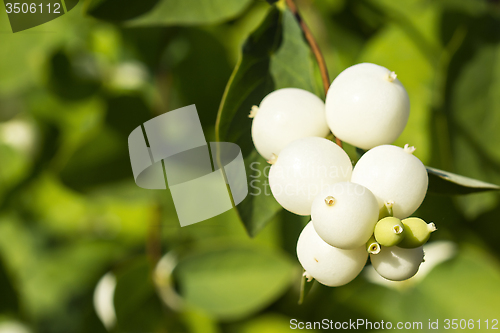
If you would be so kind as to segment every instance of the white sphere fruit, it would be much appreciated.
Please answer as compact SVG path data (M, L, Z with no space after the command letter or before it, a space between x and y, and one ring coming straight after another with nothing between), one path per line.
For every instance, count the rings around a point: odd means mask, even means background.
M392 205L394 217L403 219L411 215L421 204L426 194L428 185L428 176L426 168L418 158L413 155L414 148L407 145L403 148L390 145L383 145L374 148L365 153L358 161L353 170L351 181L366 187L374 194L378 201L380 209L384 208L385 203L391 201L395 203Z
M267 160L271 159L273 154L278 155L285 146L297 139L312 136L324 137L328 135L330 131L326 122L324 102L320 98L308 91L296 88L284 88L272 92L263 99L258 108L254 108L251 114L253 118L252 125L252 140L258 152Z
M336 137L352 145L365 149L369 149L379 145L391 143L398 138L404 129L408 120L410 108L409 98L405 89L394 73L384 67L369 63L361 63L348 68L339 74L332 83L326 97L326 119L331 130Z
M300 234L297 245L297 255L300 263L305 270L307 275L312 277L322 284L329 286L339 286L347 284L355 278L362 270L367 260L368 254L364 246L350 250L345 250L330 246L319 237L314 228L312 222L309 222Z
M312 202L324 187L335 183L349 180L352 172L352 164L347 154L338 146L334 143L326 139L317 137L309 137L296 140L284 148L278 156L275 162L271 167L269 174L269 183L271 191L276 200L286 209L298 215L310 215Z
M341 182L329 186L324 190L314 199L311 210L311 216L314 227L319 236L326 242L333 246L344 249L353 249L365 245L372 235L379 216L379 209L377 201L373 194L366 187L350 182Z
M377 254L370 254L370 258L372 265L378 273L380 275L388 280L399 281L405 280L415 275L424 259L423 247L408 249L401 248L396 246L390 247L381 246L381 251Z

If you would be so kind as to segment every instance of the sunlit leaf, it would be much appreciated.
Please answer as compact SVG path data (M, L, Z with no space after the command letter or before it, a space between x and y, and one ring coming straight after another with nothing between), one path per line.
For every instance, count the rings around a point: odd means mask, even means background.
M459 194L466 194L480 192L500 190L500 186L492 184L444 171L429 167L427 167L429 178L429 191L433 193L454 195Z
M186 301L221 319L238 319L256 312L271 303L289 286L293 279L295 270L293 265L289 259L281 254L266 250L259 250L237 246L228 246L223 248L203 252L184 259L179 263L174 272L179 282L181 294Z

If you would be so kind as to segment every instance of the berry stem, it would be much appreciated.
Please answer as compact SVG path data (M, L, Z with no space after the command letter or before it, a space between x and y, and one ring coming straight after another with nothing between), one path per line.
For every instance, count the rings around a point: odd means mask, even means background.
M286 0L286 4L297 20L306 39L315 57L318 64L321 75L324 91L326 97L330 84L330 80L327 67L322 53L317 42L311 32L309 28L301 16L295 3L294 0ZM335 143L342 148L342 141L335 136Z
M299 305L303 304L305 298L312 286L312 283L313 277L305 271L304 272L302 276L301 281L299 299L298 303Z
M393 211L394 201L390 200L385 203L385 206L387 210L388 216L393 217L394 215Z
M367 253L374 254L374 255L380 253L381 249L380 244L376 241L374 237L372 236L366 244Z

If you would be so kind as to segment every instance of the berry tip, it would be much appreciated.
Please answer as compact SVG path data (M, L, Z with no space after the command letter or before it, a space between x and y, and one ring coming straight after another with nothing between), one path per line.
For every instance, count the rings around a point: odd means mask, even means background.
M331 206L335 204L335 198L332 196L327 196L325 199L325 203L329 206Z
M252 106L251 110L248 116L250 118L254 118L256 115L259 109L259 107L255 105L253 106Z
M397 74L393 71L391 72L390 72L388 76L388 80L389 82L393 82L397 77Z

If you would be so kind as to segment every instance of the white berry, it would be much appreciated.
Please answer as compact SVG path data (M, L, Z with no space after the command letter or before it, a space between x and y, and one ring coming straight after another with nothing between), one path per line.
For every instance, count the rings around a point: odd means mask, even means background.
M372 235L379 216L379 209L377 201L373 194L369 190L363 186L349 182L341 182L329 186L314 199L311 210L311 216L314 227L319 236L326 242L333 246L344 249L354 249L359 247L365 245Z
M297 256L307 275L311 276L321 283L328 286L339 286L347 284L355 278L362 270L367 260L368 255L364 245L358 248L350 250L345 250L330 246L319 237L314 228L312 222L309 222L300 234L297 245Z
M413 155L414 148L406 145L404 149L396 146L388 145L383 145L374 148L365 153L356 164L353 170L351 181L366 187L374 194L378 201L380 209L384 208L385 203L392 201L394 203L392 207L394 216L400 219L403 219L411 215L421 204L426 194L428 183L428 176L426 168L418 158Z
M389 144L398 138L404 129L408 120L410 108L409 98L407 92L394 73L384 67L369 63L362 63L347 68L337 76L331 85L326 98L326 116L327 122L333 134L341 140L360 148L369 149L382 144Z
M409 249L401 248L396 246L390 247L381 246L381 251L377 254L370 254L370 258L372 265L379 274L380 275L388 280L399 281L405 280L415 275L423 261L424 256L423 247Z
M352 172L352 164L347 154L338 146L334 143L326 139L317 137L309 137L296 140L283 149L272 166L269 173L269 183L271 191L276 200L286 209L298 215L310 215L312 202L315 197L319 194L324 187L335 183L349 180Z
M326 137L330 131L326 123L324 102L320 98L308 91L296 88L284 88L272 92L263 99L258 108L254 107L251 114L253 118L252 127L252 139L257 150L265 159L270 160L273 154L278 155L285 146L297 139L311 136Z

